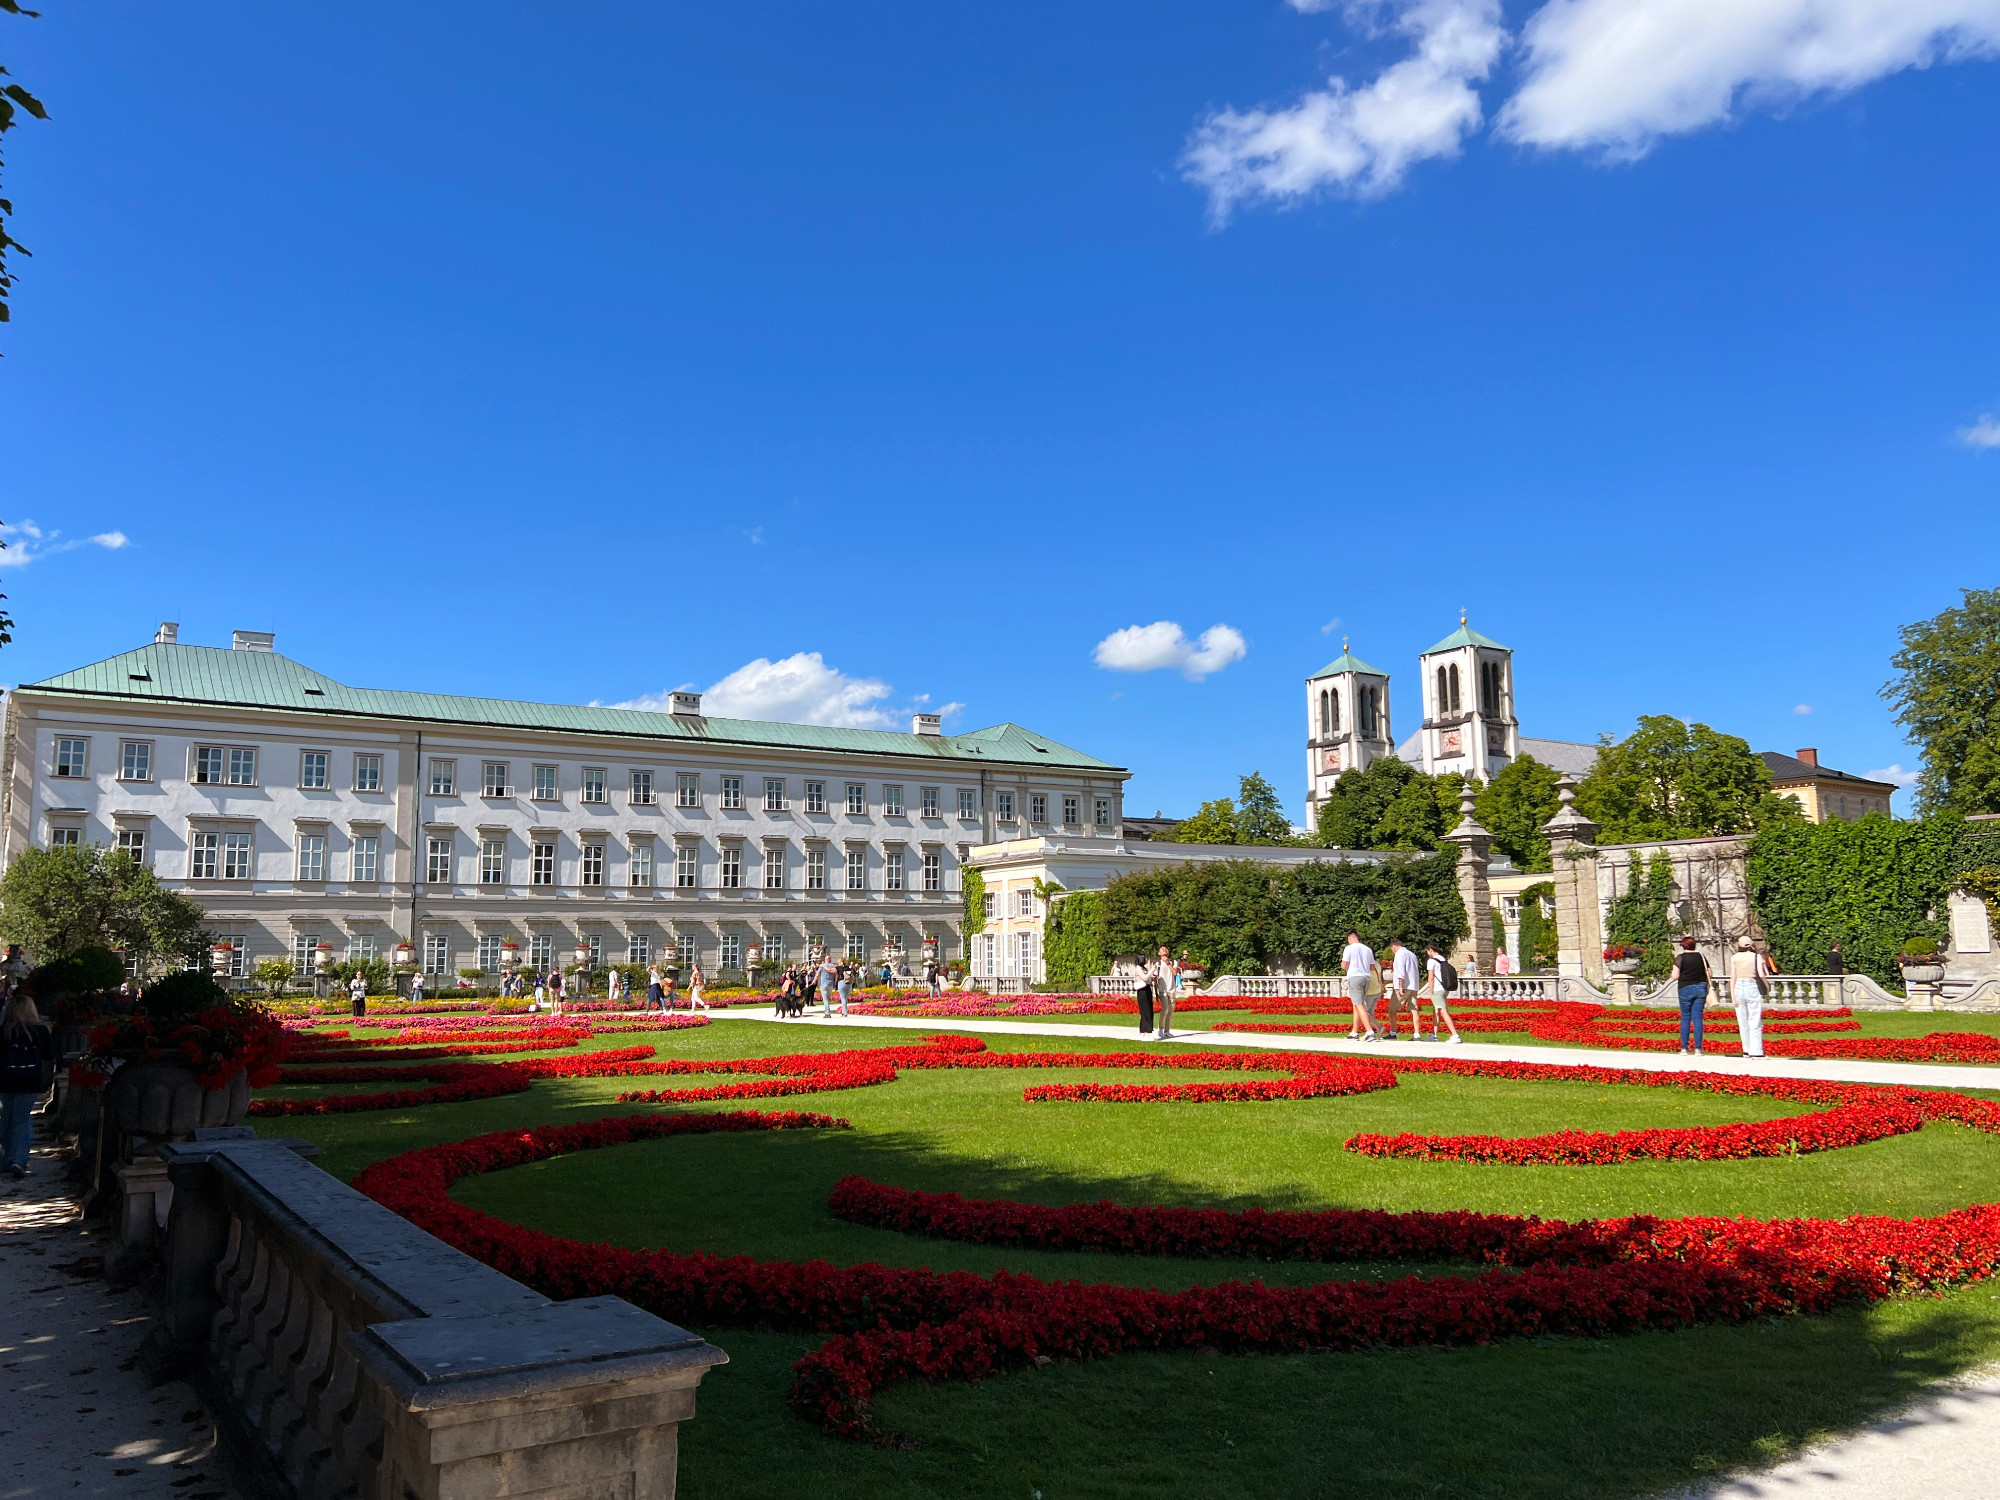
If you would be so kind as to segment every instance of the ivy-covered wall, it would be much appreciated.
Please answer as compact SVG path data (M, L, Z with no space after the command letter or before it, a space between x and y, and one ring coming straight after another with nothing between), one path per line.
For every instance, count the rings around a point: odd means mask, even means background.
M1112 956L1106 951L1102 892L1076 891L1051 901L1043 935L1043 957L1046 987L1068 991L1082 991L1091 976L1107 973Z
M1552 905L1556 894L1553 882L1543 882L1527 888L1521 894L1522 901L1519 946L1523 967L1532 970L1551 969L1557 964L1559 944L1555 919L1543 915L1542 900L1547 899Z
M1874 816L1851 822L1785 822L1762 829L1748 847L1747 872L1752 903L1780 970L1797 973L1825 973L1832 944L1838 940L1846 968L1901 990L1901 975L1894 960L1906 939L1926 936L1942 946L1948 937L1947 902L1951 890L1985 858L2000 870L2000 839L1953 815L1940 815L1912 822Z
M966 868L962 872L963 912L962 932L967 944L965 957L971 957L969 938L985 930L984 898L985 884L982 872L976 869Z

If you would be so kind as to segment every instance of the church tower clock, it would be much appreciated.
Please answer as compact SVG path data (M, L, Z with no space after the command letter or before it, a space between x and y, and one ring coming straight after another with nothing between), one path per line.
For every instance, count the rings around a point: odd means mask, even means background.
M1340 775L1347 770L1364 770L1376 760L1394 753L1390 718L1389 675L1353 656L1344 637L1342 655L1307 679L1308 753L1307 827L1316 829L1319 807Z

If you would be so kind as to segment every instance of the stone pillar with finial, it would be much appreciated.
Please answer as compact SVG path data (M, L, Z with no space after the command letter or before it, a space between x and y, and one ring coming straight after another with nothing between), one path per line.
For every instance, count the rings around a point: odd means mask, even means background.
M1461 789L1461 822L1445 839L1458 846L1457 883L1472 931L1453 953L1453 963L1463 971L1473 962L1480 977L1494 973L1495 950L1493 941L1490 886L1488 877L1491 836L1476 820L1472 789L1468 786Z
M1558 780L1559 811L1541 830L1550 842L1558 935L1558 974L1562 977L1583 979L1601 987L1607 977L1602 956L1602 916L1598 896L1595 841L1600 827L1575 809L1576 780L1566 772Z

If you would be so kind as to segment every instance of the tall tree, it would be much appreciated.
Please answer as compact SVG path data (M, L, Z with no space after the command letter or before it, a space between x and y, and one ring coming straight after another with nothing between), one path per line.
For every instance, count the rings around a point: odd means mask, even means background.
M1222 798L1202 803L1194 815L1177 824L1167 832L1167 840L1173 842L1212 844L1233 844L1237 842L1237 811L1231 798Z
M1641 716L1633 734L1614 744L1607 735L1601 741L1597 763L1577 788L1577 807L1601 826L1601 840L1607 844L1746 833L1773 822L1801 815L1796 800L1771 793L1769 771L1745 740L1666 715Z
M156 960L198 960L201 950L204 913L200 904L161 885L153 871L124 851L95 846L66 846L46 849L23 849L0 879L0 939L24 945L38 962L55 961L92 945L123 951L143 968Z
M1530 756L1523 756L1507 764L1477 797L1475 807L1480 822L1493 836L1493 848L1522 871L1545 872L1552 870L1548 840L1539 831L1559 811L1558 772Z
M1961 605L1900 629L1901 648L1891 660L1898 675L1883 687L1882 696L1897 707L1897 719L1923 757L1918 799L1923 812L2000 813L2000 589L1964 590Z
M0 142L4 142L5 133L17 123L19 113L23 112L37 119L47 119L46 111L38 99L17 83L0 83ZM14 279L7 267L6 256L10 249L25 257L32 254L27 248L12 238L7 226L13 211L11 200L0 195L0 322L10 321L9 295ZM17 0L0 0L0 12L22 17L37 17L39 12L23 9ZM7 69L0 65L0 80L9 77Z
M1320 806L1315 842L1328 847L1367 849L1377 848L1378 828L1393 803L1409 784L1424 774L1393 756L1374 761L1366 770L1349 769L1338 778L1326 800Z
M1235 818L1236 842L1240 844L1263 845L1282 845L1294 842L1290 824L1275 789L1258 771L1240 778Z

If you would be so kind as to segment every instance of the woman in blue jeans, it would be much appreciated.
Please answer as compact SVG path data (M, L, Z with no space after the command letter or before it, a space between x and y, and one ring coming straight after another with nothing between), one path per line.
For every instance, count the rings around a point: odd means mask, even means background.
M1696 940L1692 935L1680 939L1682 951L1674 958L1673 981L1677 989L1681 1018L1679 1034L1681 1055L1689 1055L1690 1034L1692 1034L1692 1055L1702 1056L1704 1008L1708 997L1709 975L1704 957L1696 949Z
M52 1082L55 1051L51 1029L42 1023L34 1000L25 993L16 993L0 1016L0 1149L0 1165L15 1181L27 1177L32 1139L32 1111Z

